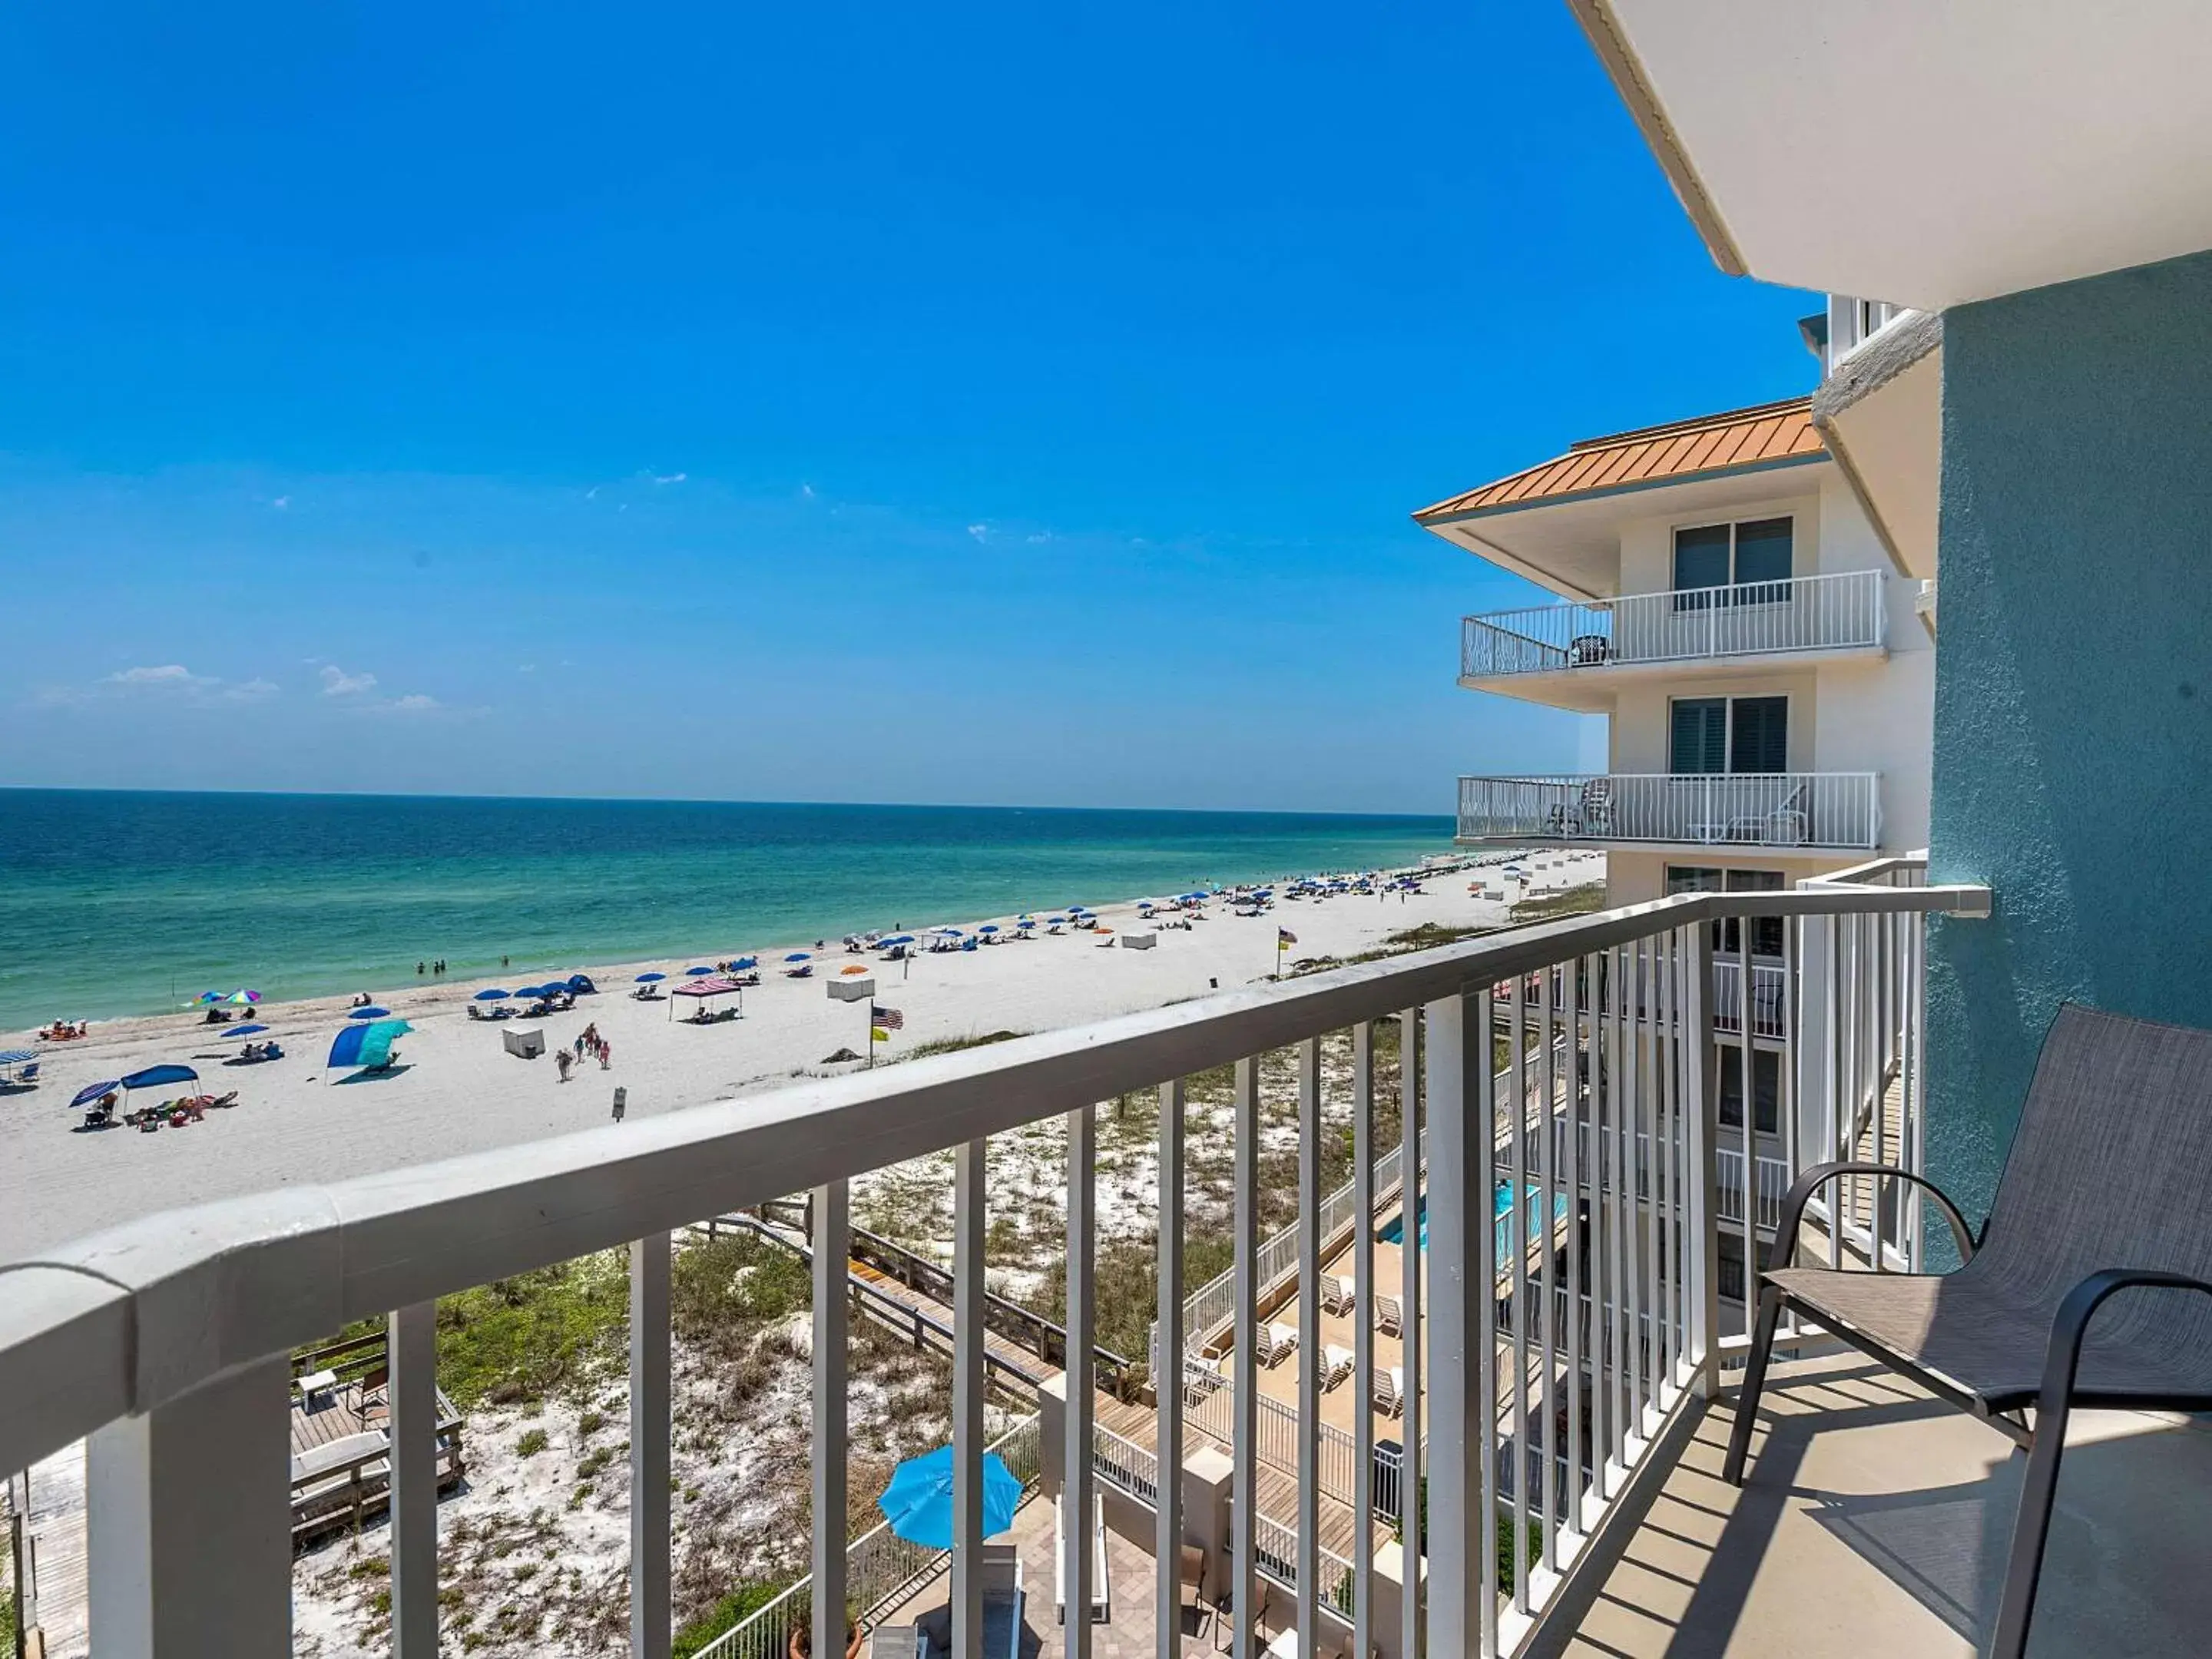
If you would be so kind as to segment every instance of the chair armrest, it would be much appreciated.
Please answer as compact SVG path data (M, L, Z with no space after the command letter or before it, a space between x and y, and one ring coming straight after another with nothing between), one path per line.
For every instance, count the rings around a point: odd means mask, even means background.
M1779 1271L1790 1266L1804 1209L1813 1195L1834 1180L1852 1176L1883 1176L1905 1180L1917 1185L1932 1195L1949 1224L1959 1248L1962 1263L1972 1260L1976 1249L1973 1237L1956 1205L1929 1177L1893 1166L1872 1163L1844 1161L1822 1164L1803 1172L1782 1201L1773 1247L1765 1271Z
M2039 1401L2039 1412L2063 1408L2070 1395L2088 1322L2103 1302L2121 1290L2143 1287L2190 1290L2212 1297L2212 1284L2164 1270L2118 1268L2096 1271L2073 1287L2063 1298L2054 1318Z

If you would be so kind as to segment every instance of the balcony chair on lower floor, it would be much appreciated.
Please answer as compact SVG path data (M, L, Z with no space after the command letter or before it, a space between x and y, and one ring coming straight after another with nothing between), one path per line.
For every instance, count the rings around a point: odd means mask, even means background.
M1783 1200L1723 1474L1740 1486L1778 1318L1785 1306L2008 1435L2028 1452L1990 1659L2021 1659L2025 1652L2070 1408L2212 1410L2212 1218L2203 1192L2212 1165L2212 1032L2151 1024L2066 1005L2049 1029L1990 1215L1977 1240L1950 1200L1924 1177L1877 1164L1833 1163L1808 1170ZM1792 1265L1806 1205L1832 1182L1873 1175L1922 1187L1950 1223L1964 1265L1947 1275L1858 1272ZM2106 1299L2124 1291L2119 1305L2090 1324Z

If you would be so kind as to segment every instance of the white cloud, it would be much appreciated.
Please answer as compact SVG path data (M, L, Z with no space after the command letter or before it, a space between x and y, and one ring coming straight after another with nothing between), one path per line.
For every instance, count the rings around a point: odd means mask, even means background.
M327 696L344 696L362 694L374 688L378 682L374 673L348 675L334 663L324 666L321 671L323 694Z
M288 510L291 503L291 497L288 495L275 498L271 504L273 508L279 511Z
M656 485L665 485L686 482L689 474L681 471L669 475L654 476L653 482Z
M258 701L276 693L279 689L276 684L262 678L258 677L250 680L223 686L216 695L228 701L239 702Z
M595 485L585 493L584 499L587 501L595 500L599 493L599 487Z
M185 688L211 685L218 682L212 677L195 675L180 664L133 667L106 677L106 683L126 686L153 686Z
M423 694L408 694L391 701L386 707L396 713L420 713L435 710L441 706L434 697Z
M1026 544L1039 545L1051 543L1056 538L1050 532L1042 532L1028 535L1025 538Z
M537 665L533 663L527 663L518 665L517 672L527 674L537 672Z
M986 540L989 527L986 523L976 523L967 526L967 533L980 544Z
M816 498L817 493L811 483L802 483L800 493L803 498L808 500L812 500Z

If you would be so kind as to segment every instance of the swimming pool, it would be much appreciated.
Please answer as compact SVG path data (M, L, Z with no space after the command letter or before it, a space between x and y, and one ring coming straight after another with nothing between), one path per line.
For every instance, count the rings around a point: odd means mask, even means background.
M1494 1188L1493 1215L1497 1218L1496 1249L1502 1258L1510 1248L1510 1233L1505 1221L1515 1207L1510 1180L1500 1180ZM1402 1212L1377 1233L1380 1241L1395 1243L1401 1243L1404 1231ZM1535 1237L1541 1224L1534 1212L1540 1201L1540 1189L1531 1185L1524 1189L1525 1196L1538 1202L1531 1205L1530 1237ZM1418 1237L1419 1248L1425 1251L1428 1243L1425 1194L1418 1207ZM1554 1197L1553 1216L1565 1214L1568 1195L1562 1192Z

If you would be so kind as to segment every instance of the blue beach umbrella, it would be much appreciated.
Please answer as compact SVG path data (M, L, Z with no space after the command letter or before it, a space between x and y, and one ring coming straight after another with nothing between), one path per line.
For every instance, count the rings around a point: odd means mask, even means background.
M356 1021L367 1021L387 1018L390 1012L388 1009L371 1005L354 1008L348 1012L348 1019Z
M501 988L487 988L474 994L473 1001L486 1002L508 999L512 994Z
M899 1463L878 1503L896 1536L924 1547L949 1550L952 1547L954 1464L954 1449L950 1444ZM1010 1529L1024 1487L996 1453L983 1455L983 1534L988 1539Z
M911 944L916 941L914 935L902 933L884 938L878 942L883 945L899 945Z
M811 953L805 951L795 951L787 954L783 959L787 963L799 963L809 960Z
M686 976L696 977L712 975L715 971L712 967L704 965L696 965L685 969Z
M349 1024L337 1033L326 1063L331 1069L377 1067L389 1063L392 1042L412 1028L405 1019L384 1019Z
M981 934L994 934L1001 931L999 926L995 924L984 924L976 930Z
M79 1091L69 1103L69 1109L77 1109L118 1091L124 1086L119 1079L89 1085Z
M266 1024L256 1023L247 1023L234 1026L221 1034L222 1040L231 1041L249 1037L266 1031L270 1029ZM0 1060L4 1060L5 1056L0 1056Z
M222 1001L224 994L215 990L210 990L201 994L197 1001L202 1004L216 1004Z
M734 959L731 965L732 971L750 970L757 967L757 957L753 956L744 956Z
M668 975L659 972L647 972L635 976L635 983L649 984L659 982L665 980Z

